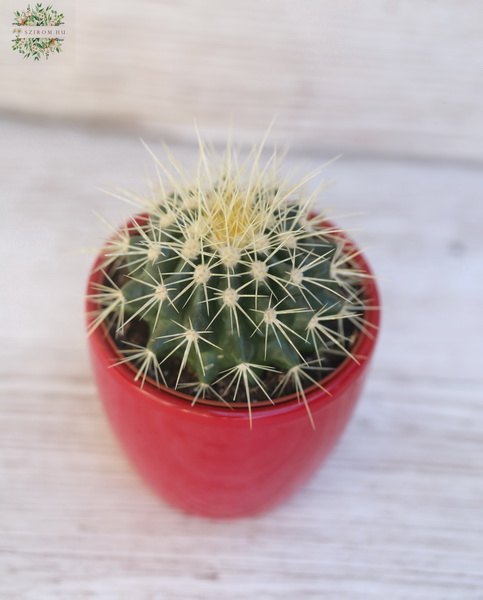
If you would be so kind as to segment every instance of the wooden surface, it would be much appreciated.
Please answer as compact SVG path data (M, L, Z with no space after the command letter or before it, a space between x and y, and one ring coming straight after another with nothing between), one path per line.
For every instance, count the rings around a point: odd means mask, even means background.
M83 295L85 280L93 255L75 253L78 249L96 245L106 232L91 209L118 223L131 209L95 189L113 184L143 190L144 168L150 161L138 140L126 135L0 121L0 178L2 274L0 348L0 598L7 600L199 600L203 599L483 600L483 317L483 202L483 174L480 169L447 163L344 159L328 168L325 176L339 181L325 196L339 223L356 230L352 234L364 247L380 279L385 309L380 343L367 387L349 429L329 461L304 490L279 509L257 518L216 522L188 516L164 504L142 484L121 453L103 415L92 380L83 337ZM327 155L294 154L292 162L305 171L326 160ZM180 154L190 157L191 149L183 146ZM363 211L359 217L341 216Z
M55 66L65 55L53 56L47 64L7 64L12 58L9 42L0 47L0 108L14 113L59 116L95 122L107 120L134 132L154 130L192 140L192 120L221 136L231 118L245 138L265 129L276 113L279 136L303 147L331 147L334 152L377 152L384 155L429 156L470 159L482 162L483 152L483 5L480 0L374 0L362 2L354 0L185 0L102 0L100 2L75 2L75 64ZM5 0L0 8L1 26L9 23L9 12L2 9L19 0ZM61 8L68 0L57 0L55 6ZM71 42L66 39L65 52Z

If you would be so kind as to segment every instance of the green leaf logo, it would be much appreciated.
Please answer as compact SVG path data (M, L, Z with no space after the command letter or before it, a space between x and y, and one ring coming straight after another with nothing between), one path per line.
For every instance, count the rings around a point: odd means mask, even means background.
M16 51L23 55L25 59L31 58L35 61L40 61L42 58L48 60L50 55L62 52L62 46L63 38L59 37L53 32L47 37L19 37L23 32L28 33L30 28L43 28L47 32L55 31L56 28L64 24L64 15L56 10L50 5L44 8L41 3L36 3L32 8L30 3L24 11L15 11L12 25L14 26L13 33L16 37L12 41L12 50Z

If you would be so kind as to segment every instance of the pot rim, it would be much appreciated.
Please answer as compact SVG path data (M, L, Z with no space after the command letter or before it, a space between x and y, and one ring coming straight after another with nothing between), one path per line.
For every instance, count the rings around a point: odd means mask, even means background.
M361 277L361 284L366 298L369 305L364 315L370 326L371 332L359 330L351 354L357 357L358 363L348 355L340 365L319 381L319 385L314 384L304 389L306 401L309 405L317 399L322 399L327 405L333 401L337 392L355 378L362 374L374 350L378 336L380 320L380 297L373 273L366 258L361 253L351 259L367 277ZM99 351L103 353L122 378L135 388L137 393L159 402L177 404L182 408L198 412L222 414L228 417L239 416L249 417L248 402L233 402L229 407L219 401L197 398L157 383L151 377L146 377L143 384L134 380L137 371L134 365L129 362L114 364L124 357L108 332L106 325L102 323L89 336ZM301 397L294 393L269 400L251 403L251 419L268 412L274 414L302 404ZM103 278L99 266L104 256L102 250L97 256L89 272L85 306L87 327L91 324L93 319L92 314L99 306L88 296L94 292L92 284L101 282ZM327 219L323 222L334 228L333 235L343 239L345 244L350 249L358 251L357 246L349 236ZM129 229L134 221L145 220L147 215L143 214L131 217L125 226Z

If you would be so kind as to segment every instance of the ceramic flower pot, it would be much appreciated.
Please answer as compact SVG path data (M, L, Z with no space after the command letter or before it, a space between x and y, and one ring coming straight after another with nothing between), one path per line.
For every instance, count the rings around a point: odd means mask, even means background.
M358 361L347 358L322 382L324 390L314 386L305 391L315 428L311 425L306 406L294 396L274 400L275 404L261 404L252 408L252 428L246 407L228 408L223 405L199 400L192 406L192 398L176 391L158 387L147 380L142 388L129 364L113 365L120 360L120 355L104 326L97 328L88 339L95 378L104 407L112 427L128 457L148 484L168 502L190 513L219 518L249 516L276 506L300 488L321 465L343 433L362 389L376 341L379 318L379 298L373 278L363 278L364 294L369 309L365 315L371 335L361 331L352 350ZM93 284L102 282L102 272L97 268L103 258L99 256L90 274L87 294L93 294ZM359 255L353 260L364 273L371 275L370 269L363 256ZM98 307L88 298L86 307L88 315Z

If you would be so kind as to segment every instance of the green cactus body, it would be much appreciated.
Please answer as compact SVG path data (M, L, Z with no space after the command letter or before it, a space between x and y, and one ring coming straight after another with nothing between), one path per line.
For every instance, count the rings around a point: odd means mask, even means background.
M203 145L197 179L193 184L183 185L170 176L173 191L168 194L158 189L148 204L145 217L136 219L128 229L123 229L105 245L105 281L94 295L100 306L93 328L108 318L119 335L135 323L143 323L143 344L127 341L119 346L127 360L136 364L141 384L148 374L165 383L165 369L176 362L176 387L192 387L196 400L207 393L229 404L242 394L250 409L254 388L258 395L271 400L289 384L305 402L304 387L318 382L313 376L325 370L329 355L351 356L349 332L363 326L363 301L360 296L359 272L352 266L350 252L331 227L320 217L310 218L310 208L316 197L300 194L300 187L280 180L276 171L261 167L256 154L252 162L239 167L231 148L226 154L220 170L213 171ZM277 386L271 389L265 383L268 374L276 374Z

